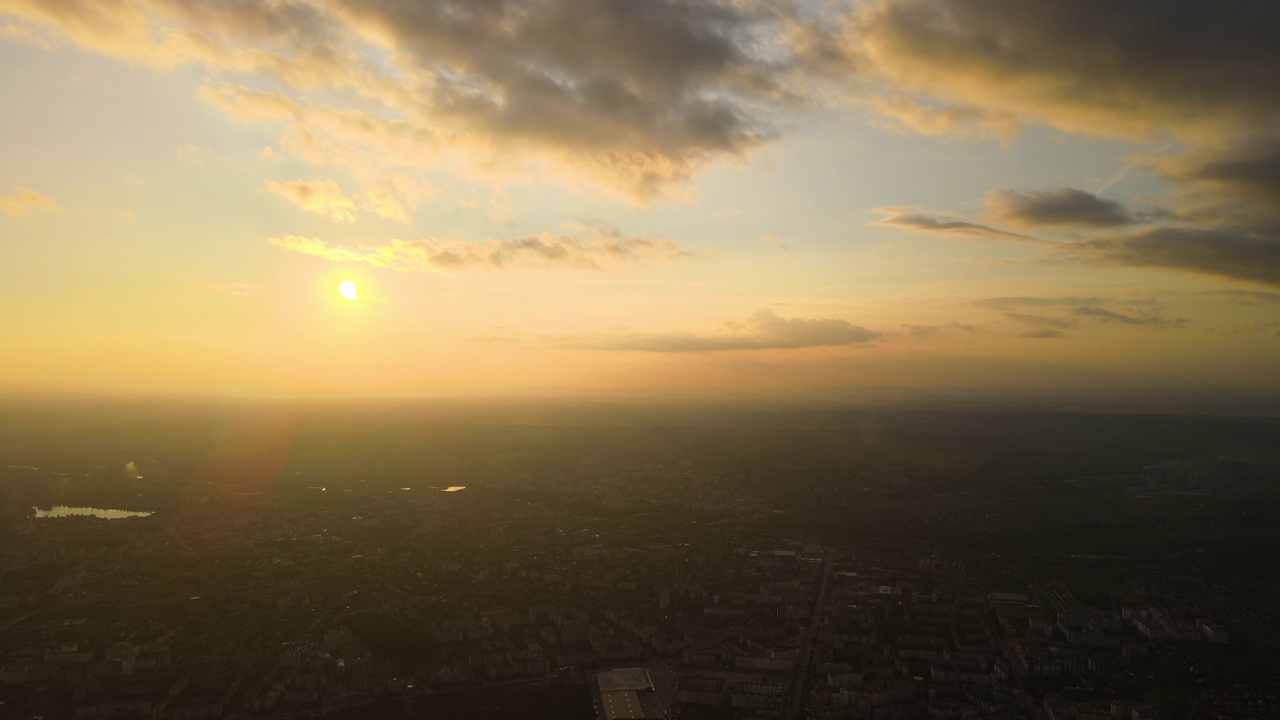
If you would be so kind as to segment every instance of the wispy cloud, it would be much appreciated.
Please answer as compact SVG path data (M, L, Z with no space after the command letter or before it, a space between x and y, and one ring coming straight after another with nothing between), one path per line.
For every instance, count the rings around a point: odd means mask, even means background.
M974 325L953 322L940 325L926 324L904 324L903 327L909 335L916 337L930 337L948 330L957 330L969 333L978 333L982 332L982 328Z
M1015 115L1006 111L994 111L966 103L934 103L922 102L902 94L870 96L864 102L872 111L871 122L902 132L969 139L994 139L1006 144L1021 132L1021 124Z
M1079 328L1086 322L1162 328L1183 328L1188 322L1185 318L1167 319L1160 314L1161 304L1152 298L1114 298L1067 296L1048 297L1030 296L1013 296L980 299L972 303L978 307L1000 311L1007 318L1032 327L1024 336L1042 338L1064 337L1063 331Z
M296 207L311 213L323 216L338 222L354 222L355 201L346 195L333 179L313 181L300 180L287 182L269 181L265 184L266 190L285 198Z
M1234 332L1239 333L1259 333L1268 335L1275 338L1280 339L1280 322L1256 322L1236 328L1235 327Z
M1242 304L1253 305L1280 303L1280 292L1249 290L1231 289L1227 290L1207 291L1200 294L1218 297Z
M333 179L315 180L269 181L264 185L267 191L281 196L300 209L329 218L337 222L353 222L357 209L383 218L406 224L413 222L407 210L423 199L434 196L435 189L424 189L421 185L402 174L392 174L364 192L353 196L348 195Z
M607 265L668 261L690 257L695 254L668 240L624 236L615 228L605 225L579 225L576 235L543 234L521 238L472 242L431 238L412 240L392 239L383 245L332 245L316 238L286 235L270 239L270 243L284 249L337 262L365 263L378 267L408 271L452 271L476 268L499 269L510 267L567 267L583 269L600 269Z
M0 196L0 210L12 215L22 216L33 210L60 210L59 206L52 200L46 196L28 188L19 188L15 194Z
M886 216L874 224L892 226L927 233L965 236L978 238L1037 243L1044 242L1036 238L1002 230L986 225L960 220L955 217L907 207L883 207L875 211Z
M880 334L842 319L826 318L812 319L780 317L768 308L761 308L743 322L731 324L731 331L719 334L673 333L609 333L551 338L552 344L567 348L612 351L636 351L660 353L712 352L750 350L793 349L864 344L879 338Z

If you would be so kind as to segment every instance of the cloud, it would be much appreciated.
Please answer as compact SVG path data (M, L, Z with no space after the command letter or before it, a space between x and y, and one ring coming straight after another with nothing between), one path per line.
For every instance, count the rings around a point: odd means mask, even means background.
M761 242L778 248L785 252L790 253L792 249L791 243L775 234L766 234L761 237Z
M161 69L196 63L216 78L236 77L249 84L281 86L280 96L302 107L345 94L356 99L334 111L368 114L381 123L402 122L411 132L437 136L451 147L466 146L469 164L552 162L637 200L645 202L674 190L712 162L740 158L774 136L777 117L805 104L822 78L847 78L855 68L855 53L792 4L758 0L664 0L656 3L615 0L544 0L533 6L519 0L266 1L178 0L0 0L0 10L61 33L83 47ZM346 142L301 119L295 134L313 141L312 151Z
M616 228L601 224L577 225L575 235L559 235L548 233L522 238L473 242L428 238L416 240L391 239L387 244L372 246L364 245L348 246L330 245L318 239L287 235L269 239L270 243L284 249L336 262L366 263L378 267L406 271L455 271L476 268L499 269L510 267L547 267L558 266L585 269L600 269L603 265L670 261L690 257L695 254L667 240L623 236Z
M13 215L22 216L33 210L43 209L56 211L60 210L59 206L47 196L27 188L18 188L18 192L13 194L0 196L0 210Z
M990 191L985 197L991 216L1020 226L1050 229L1055 226L1075 227L1085 232L1082 239L1050 243L1054 261L1106 266L1119 266L1164 269L1241 280L1280 287L1280 223L1273 224L1246 206L1239 208L1211 204L1168 216L1175 222L1149 225L1131 230L1107 229L1111 225L1136 221L1137 216L1127 213L1121 206L1081 191L1065 188L1057 191L1022 193L1005 190ZM957 234L1001 240L1044 242L1035 238L925 210L902 208L881 208L888 216L876 223L936 234ZM1151 213L1148 217L1158 217L1164 213Z
M1280 339L1280 322L1256 322L1245 326L1235 328L1232 332L1239 333L1245 332L1250 333L1262 333Z
M1096 297L1063 296L1058 297L1012 296L982 299L973 302L975 306L991 309L1006 310L1029 307L1095 306L1100 305L1108 301L1104 298Z
M417 181L402 172L388 175L355 197L361 209L381 217L408 225L413 221L407 211L418 206L420 202L437 198L440 193L439 188Z
M1133 139L1172 133L1183 141L1211 146L1228 137L1275 136L1275 77L1280 76L1280 7L1268 0L1138 0L1114 3L1055 0L889 0L816 3L763 0L540 0L384 0L0 0L0 9L26 33L60 34L85 48L156 68L199 65L217 89L233 78L246 89L268 87L295 111L281 148L318 164L353 163L415 167L436 161L485 173L498 166L514 172L548 163L565 171L534 176L600 184L642 203L674 193L712 163L740 160L794 123L794 113L849 99L910 132L1008 140L1026 123L1044 123L1071 133ZM392 155L356 140L408 140L414 155ZM249 114L229 103L222 106L242 119Z
M1038 243L1043 242L1035 238L997 229L989 226L956 219L951 217L925 211L901 207L877 208L876 212L887 215L874 224L894 226L916 231L939 234L961 235L981 238Z
M1079 227L1090 228L1119 226L1134 223L1134 218L1117 202L1101 198L1087 192L1067 187L1049 191L1021 193L1006 189L992 189L985 194L984 199L990 217L993 221L1027 229L1049 227Z
M912 324L904 324L903 327L909 334L915 337L931 337L945 330L953 329L971 333L977 333L981 332L981 328L973 325L953 322L942 325Z
M1062 250L1071 257L1091 264L1160 268L1249 281L1280 288L1280 234L1239 227L1198 227L1163 225L1128 233L1111 235L1062 246Z
M1190 185L1222 199L1253 204L1266 211L1273 220L1280 214L1276 207L1280 202L1280 136L1261 136L1232 142L1227 147L1202 149L1180 156L1153 158L1152 163L1159 174L1169 180Z
M1219 3L1196 0L1137 0L1130 2L1043 0L882 0L864 5L851 19L848 42L859 47L871 65L899 89L927 95L940 101L974 104L990 112L1006 112L1023 119L1047 123L1067 132L1143 139L1162 127L1186 137L1218 136L1225 130L1236 132L1271 126L1277 106L1274 78L1280 75L1280 54L1273 39L1280 34L1280 6L1268 0L1241 0Z
M0 22L0 38L20 42L34 46L46 51L52 51L56 49L55 45L39 35L29 26L8 22Z
M219 159L221 157L220 153L212 148L195 144L185 144L176 150L175 155L180 162L195 166L201 166L210 161Z
M1276 303L1280 303L1280 292L1274 292L1250 290L1235 290L1208 291L1202 294L1220 297L1242 304L1253 305Z
M870 96L864 102L873 112L872 121L897 131L910 132L932 136L945 136L969 139L993 139L1007 143L1020 133L1021 125L1015 116L1007 112L993 112L974 105L963 103L927 104L902 95Z
M1013 296L981 299L973 302L976 307L1000 311L1009 319L1031 326L1035 329L1023 336L1030 337L1064 337L1062 331L1081 327L1084 322L1165 328L1183 327L1188 323L1185 318L1167 319L1160 315L1160 302L1150 298L1114 298L1067 296L1049 297L1027 296ZM1031 308L1038 312L1025 312Z
M1098 307L1082 306L1073 308L1071 312L1076 315L1106 323L1116 323L1128 325L1144 325L1160 327L1178 327L1185 326L1188 322L1184 317L1173 320L1168 320L1157 315L1128 315Z
M337 222L354 222L355 201L346 195L333 178L319 181L298 180L286 182L268 181L265 186L268 191L283 197L296 207L309 212L326 217Z
M862 82L849 87L852 94L864 93L863 104L892 121L923 134L981 138L1000 136L981 123L1002 118L1011 133L1015 125L1041 123L1071 134L1163 143L1160 148L1125 165L1146 170L1175 185L1167 201L1172 210L1136 211L1073 187L1034 193L994 189L986 195L987 215L977 220L919 210L899 211L881 222L910 229L1012 240L1024 238L1015 231L1072 231L1081 241L1055 244L1057 261L1172 270L1280 286L1280 127L1280 96L1272 88L1280 70L1280 4L1263 0L1212 3L1199 0L1138 0L1118 3L1053 0L877 0L853 6L842 22L842 41L859 52Z
M268 181L265 186L268 191L279 195L290 201L294 206L309 212L329 218L337 222L352 222L355 218L354 211L358 209L378 216L405 224L411 224L412 220L408 213L408 207L416 206L420 199L435 196L435 189L426 189L404 175L392 175L362 193L352 197L347 195L333 179L311 181L301 180L286 182Z
M668 353L782 349L837 346L868 343L880 337L879 333L854 325L843 319L821 319L783 318L765 307L754 313L742 323L733 325L733 332L715 335L688 333L647 334L643 333L614 333L554 338L553 342L558 346L579 349Z
M1079 327L1080 323L1076 320L1068 318L1062 318L1054 317L1038 314L1015 312L1005 312L1005 316L1011 319L1028 324L1056 330L1071 329Z
M1020 337L1039 339L1058 339L1068 337L1059 330L1051 329L1041 329L1028 331L1020 334Z

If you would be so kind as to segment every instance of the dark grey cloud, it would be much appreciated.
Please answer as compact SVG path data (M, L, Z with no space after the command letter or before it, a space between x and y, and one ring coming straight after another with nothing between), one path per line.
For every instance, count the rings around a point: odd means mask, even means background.
M908 208L887 207L876 210L886 216L875 223L928 233L958 235L973 237L1038 243L1043 242L1035 238L979 224Z
M394 39L397 53L423 78L421 93L431 115L496 139L593 157L605 171L626 177L640 193L655 194L665 182L686 179L711 157L739 155L766 140L773 132L751 105L784 96L783 67L758 57L751 44L761 24L776 19L759 8L728 2L632 2L628 0L545 0L534 5L513 0L390 0L378 3L346 1L346 11L359 22L372 24Z
M1065 227L1084 228L1112 227L1134 223L1135 219L1118 203L1074 188L1064 187L1049 191L1021 193L1006 189L989 190L984 199L991 217L995 221L1022 228Z
M1093 264L1161 268L1249 281L1280 288L1280 235L1260 232L1247 228L1226 227L1157 226L1128 233L1108 236L1063 246L1062 250L1073 257Z
M846 82L857 67L857 54L796 3L748 0L329 0L11 0L4 5L26 20L60 29L83 46L164 67L193 62L249 85L283 86L291 100L311 105L358 97L335 108L346 120L359 113L361 130L397 121L445 146L468 145L486 158L554 159L633 196L647 199L681 183L715 160L740 157L774 136L783 116L808 104L815 85L835 76ZM306 127L324 150L323 133L334 129L317 123Z
M1126 231L1089 228L1083 239L1051 244L1052 261L1090 264L1165 269L1247 281L1280 287L1280 227L1245 206L1234 211L1222 205L1209 205L1176 219L1183 222L1152 225ZM881 210L891 214L876 223L937 234L957 234L1001 240L1043 242L1033 237L1005 231L999 228L931 214L927 211L891 209ZM1214 223L1233 221L1244 223L1224 225Z
M1079 189L1063 188L1042 193L995 189L987 194L988 214L979 222L917 210L887 219L887 224L924 231L960 233L997 239L1021 239L1016 231L1070 230L1084 239L1056 244L1050 260L1172 270L1280 286L1280 96L1274 79L1280 76L1280 3L1269 0L1131 0L1123 3L1104 0L880 0L857 9L848 37L863 50L867 65L890 81L890 97L916 96L914 107L946 107L960 102L994 116L1008 114L1020 122L1044 123L1071 133L1132 139L1177 138L1175 154L1158 154L1136 162L1176 186L1167 200L1172 209L1137 211Z
M1201 150L1188 155L1169 158L1157 164L1157 169L1165 178L1178 182L1187 183L1214 191L1227 198L1239 198L1255 203L1266 203L1274 213L1280 201L1280 136L1260 136L1247 141L1238 141L1224 149Z
M557 346L579 349L668 353L779 349L838 346L868 343L880 337L879 333L854 325L843 319L820 319L782 318L766 308L758 310L731 332L717 335L688 333L613 333L553 338Z
M905 86L933 96L1010 112L1076 132L1138 137L1163 126L1190 136L1272 126L1280 99L1274 86L1280 71L1280 3L1269 0L1125 0L885 0L863 6L852 41L862 45L879 70Z

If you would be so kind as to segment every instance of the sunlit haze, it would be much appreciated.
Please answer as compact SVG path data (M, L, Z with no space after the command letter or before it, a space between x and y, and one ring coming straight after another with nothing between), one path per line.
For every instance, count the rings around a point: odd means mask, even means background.
M1276 209L1277 15L1269 3L866 0L851 2L544 2L533 12L520 2L294 0L250 2L0 0L0 304L0 390L421 397L520 396L854 399L878 392L956 393L975 397L1166 392L1247 397L1280 389L1280 242Z

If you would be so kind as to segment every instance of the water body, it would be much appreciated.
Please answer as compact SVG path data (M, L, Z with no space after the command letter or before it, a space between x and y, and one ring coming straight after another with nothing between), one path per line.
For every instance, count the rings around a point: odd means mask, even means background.
M153 512L145 511L132 511L87 507L55 506L48 510L34 508L36 518L87 517L94 517L111 520L138 517L149 517Z

